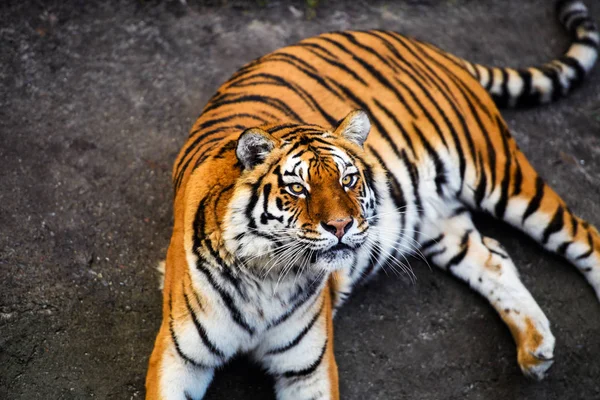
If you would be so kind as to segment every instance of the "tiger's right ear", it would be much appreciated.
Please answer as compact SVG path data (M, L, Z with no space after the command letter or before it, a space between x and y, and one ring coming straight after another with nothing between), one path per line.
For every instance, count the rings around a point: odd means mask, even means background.
M371 124L367 113L362 110L354 110L347 115L339 124L335 130L335 134L344 138L362 147L368 136L371 126Z
M236 155L239 161L241 162L245 169L251 169L262 162L275 147L277 143L277 139L276 139L264 130L257 128L251 128L244 131L238 139L236 150Z

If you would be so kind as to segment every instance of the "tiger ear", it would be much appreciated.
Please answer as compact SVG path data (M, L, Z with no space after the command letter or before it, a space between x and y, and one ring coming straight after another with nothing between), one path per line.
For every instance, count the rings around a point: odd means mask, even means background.
M239 161L241 162L245 169L251 169L263 162L268 155L276 146L276 139L264 130L257 128L251 128L244 131L240 136L237 143L236 151L236 155Z
M367 137L371 127L371 124L367 113L362 110L354 110L347 115L338 125L334 133L362 147Z

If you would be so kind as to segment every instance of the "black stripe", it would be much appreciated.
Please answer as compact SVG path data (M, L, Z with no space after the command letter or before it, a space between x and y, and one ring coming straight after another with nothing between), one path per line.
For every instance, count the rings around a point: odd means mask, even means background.
M450 259L446 266L447 269L451 269L454 266L458 265L464 259L466 255L468 250L468 246L464 246L460 252Z
M531 72L528 70L517 70L518 73L523 83L520 95L518 97L515 106L518 107L531 107L538 104L539 100L536 94L532 93L532 80L533 80Z
M291 378L304 377L309 375L316 371L316 370L321 363L327 348L328 339L326 339L325 343L319 356L316 360L307 367L303 369L299 370L294 370L285 372L281 375L286 378Z
M313 297L313 304L320 297L314 295L321 286L315 282L310 285L310 286L306 292L301 292L298 299L291 299L290 302L294 302L291 308L288 309L285 313L280 316L276 318L268 324L266 329L268 330L281 324L286 321L301 307L305 304Z
M567 242L563 242L558 248L556 252L560 255L563 256L565 256L567 250L570 245L573 244L573 241L565 241Z
M404 149L399 156L401 162L402 162L409 173L413 190L413 194L415 198L415 206L417 209L418 215L422 217L424 212L422 206L422 202L420 197L419 188L419 178L418 171L414 164L409 160Z
M246 88L250 87L253 88L260 85L280 87L285 87L301 98L302 101L313 111L315 111L314 102L314 98L312 102L308 96L310 96L306 91L297 85L286 80L276 75L265 73L257 73L237 82L230 87L241 88Z
M508 255L507 255L504 253L502 253L494 249L492 249L488 247L488 249L491 253L495 254L504 259L509 259Z
M592 255L594 251L594 246L592 234L588 231L588 235L587 236L588 240L588 244L590 247L590 249L586 252L577 257L576 256L576 260L582 260Z
M256 182L252 184L252 188L251 192L252 194L245 211L245 215L248 220L248 226L252 232L257 233L256 229L257 227L256 222L253 217L252 213L258 201L259 197L258 190L262 184L264 177L265 176L261 176ZM279 169L278 165L274 173L277 174ZM282 181L279 175L280 184L281 186Z
M443 240L445 236L443 233L441 234L435 238L428 240L421 245L420 248L421 251L426 251L430 248L438 244L439 244L439 242Z
M413 128L419 137L427 153L434 163L436 175L434 179L437 194L441 196L443 195L443 184L447 183L446 173L446 169L441 159L424 135L413 121Z
M492 94L492 98L499 107L504 107L508 106L509 100L511 97L509 93L508 86L509 77L508 73L504 67L500 69L502 75L501 90L500 94L494 93Z
M419 242L421 231L421 226L418 221L415 225L414 229L413 240L417 242ZM422 211L421 216L423 213Z
M535 185L535 195L531 200L522 218L522 225L529 216L539 209L544 193L544 189L545 185L541 177L536 176Z
M598 43L592 39L588 37L583 37L585 38L578 38L572 41L571 44L574 45L576 44L590 47L591 50L593 50L597 51L598 47Z
M469 209L466 207L464 205L453 210L451 217L453 218L460 215L465 214L469 212Z
M523 178L523 174L518 159L517 154L513 154L513 158L515 162L515 172L513 180L512 196L515 196L521 193L522 189ZM520 150L515 150L518 151Z
M401 227L403 228L406 224L406 214L402 208L407 205L406 200L404 193L400 184L394 175L387 166L381 156L371 145L367 145L367 150L374 156L384 169L392 190L391 196L395 206L399 213L401 218ZM378 216L376 219L379 220Z
M416 157L416 153L410 136L406 130L394 114L375 98L372 99L374 103L388 118L392 120L394 124L404 139L407 145L414 157Z
M556 101L561 96L563 87L560 80L559 72L555 67L547 66L543 66L538 68L542 73L552 81L552 86L551 101ZM540 101L541 103L543 93L540 92Z
M205 113L209 111L225 105L237 104L249 102L253 102L265 104L278 110L284 114L289 118L300 123L304 123L303 119L284 102L280 99L261 95L250 94L248 95L243 95L224 101L217 105L209 105L204 111Z
M563 218L564 211L563 207L559 206L554 215L551 221L547 226L544 231L542 237L542 241L541 243L545 245L548 241L550 236L554 233L561 231L564 225L564 216Z
M467 229L463 235L460 243L461 251L454 256L449 261L446 265L446 268L449 269L454 266L460 264L465 257L468 251L468 245L469 235L472 233L473 229Z
M258 116L246 113L239 113L237 114L233 114L226 117L217 118L209 119L198 126L197 128L190 132L188 140L193 136L200 131L221 123L229 121L235 118L249 118L258 120L261 124L267 122L262 118L258 117Z
M320 75L319 75L318 71L315 71L314 67L310 66L310 69L305 68L295 63L289 63L292 65L316 82L320 86L322 87L342 101L344 100L342 96L329 85L325 79ZM276 61L286 61L284 60L273 60ZM269 57L267 61L272 57Z
M303 68L307 69L313 72L318 72L316 68L312 65L308 63L304 60L292 54L284 52L285 48L277 52L272 53L263 60L266 62L274 60L278 61L282 61L289 64L293 65L297 67L299 65Z
M570 34L576 35L578 27L585 24L590 24L594 25L594 23L592 19L586 14L575 17L570 21L568 21L569 23L568 30L572 33Z
M267 133L273 134L281 130L283 130L289 128L296 127L299 125L295 124L285 123L287 124L282 124L271 127L267 130L269 132Z
M317 130L314 126L295 125L297 126L293 129L280 136L280 139L285 140L291 137L296 136L301 133L307 134L322 135L322 130ZM292 151L296 146L292 150L288 150L288 154ZM313 136L311 139L315 138ZM308 144L307 142L303 144Z
M425 255L430 259L434 259L433 258L446 252L448 248L444 247L439 250L432 252Z
M173 321L172 316L170 316L169 327L170 331L171 339L172 340L177 353L184 361L192 365L197 368L201 368L204 369L208 367L201 363L194 360L185 354L182 350L173 327Z
M479 166L479 178L474 194L474 200L477 207L480 207L482 201L485 195L486 190L487 186L487 180L485 168L483 162L483 156L480 155L477 159L474 164Z
M208 350L214 355L220 358L225 357L224 353L216 347L216 345L209 339L205 328L198 319L196 314L191 305L187 293L184 291L183 293L187 309L191 316L194 324L203 343Z
M474 72L472 75L474 76L476 80L480 81L481 80L481 76L477 65L472 63L469 63L469 66L470 64L474 71Z
M484 89L489 93L494 83L494 68L484 67L488 73L488 81L484 87Z
M495 207L495 214L498 219L503 219L506 209L508 201L508 193L511 177L512 155L509 148L507 132L507 128L501 119L497 115L496 120L496 124L499 130L503 145L503 156L505 157L504 164L505 162L503 176L500 186L500 197Z
M324 303L323 303L320 308L318 312L316 313L308 324L295 338L286 345L271 350L266 353L266 355L271 355L283 353L289 350L298 345L305 335L309 332L316 322L321 315L322 311L323 311Z
M567 211L570 217L572 226L571 235L574 239L577 235L578 229L578 223L576 218L569 208L567 206Z
M588 13L584 10L580 9L575 9L562 14L559 13L560 22L568 28L569 24L569 19L578 14L585 15Z
M559 58L558 61L572 68L575 72L575 77L572 81L571 87L568 89L571 89L576 86L580 84L583 80L585 78L586 72L584 68L579 61L575 58L566 55Z

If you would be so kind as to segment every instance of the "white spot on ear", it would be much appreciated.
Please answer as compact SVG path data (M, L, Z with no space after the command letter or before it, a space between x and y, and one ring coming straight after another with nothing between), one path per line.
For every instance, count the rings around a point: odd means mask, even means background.
M247 169L251 169L262 162L275 147L275 140L269 133L257 128L252 128L243 132L238 141L236 151L236 155L246 170Z
M336 129L336 134L360 146L362 146L366 140L371 127L371 124L369 118L365 112L361 110L354 110L346 116Z

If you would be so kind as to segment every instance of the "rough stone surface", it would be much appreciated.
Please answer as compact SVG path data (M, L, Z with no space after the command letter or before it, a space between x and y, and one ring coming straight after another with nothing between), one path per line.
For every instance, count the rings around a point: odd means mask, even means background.
M4 0L0 6L0 368L0 399L142 399L146 365L160 321L161 302L155 266L165 255L172 225L170 167L191 125L208 98L233 71L255 57L308 36L331 30L374 27L395 30L426 40L469 60L498 65L525 66L546 61L562 53L569 41L555 20L549 1L468 1L464 0L384 2L378 0L349 2L323 0L313 13L303 2L288 3L283 1L193 3L182 1L32 1ZM385 274L357 292L337 317L335 342L343 399L600 399L600 305L582 277L569 264L541 250L532 240L490 219L480 219L481 228L504 243L522 272L523 279L550 318L557 339L556 362L545 382L531 383L520 374L510 333L489 305L465 285L415 259L412 263L418 283ZM533 164L579 215L600 226L600 72L598 68L582 87L569 98L550 106L504 114L517 139ZM270 379L243 358L218 373L207 399L273 399ZM600 18L600 4L591 0L593 13Z

